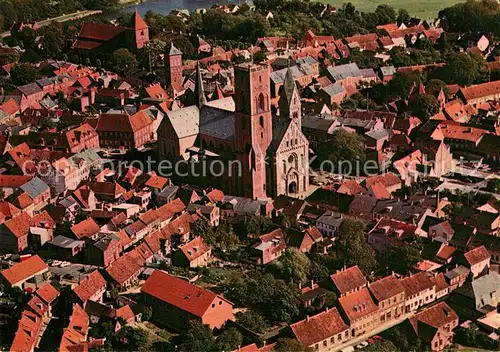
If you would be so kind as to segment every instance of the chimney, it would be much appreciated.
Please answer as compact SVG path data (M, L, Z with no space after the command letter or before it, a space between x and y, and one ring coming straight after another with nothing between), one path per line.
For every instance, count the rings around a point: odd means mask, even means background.
M306 321L309 321L309 315L306 316Z

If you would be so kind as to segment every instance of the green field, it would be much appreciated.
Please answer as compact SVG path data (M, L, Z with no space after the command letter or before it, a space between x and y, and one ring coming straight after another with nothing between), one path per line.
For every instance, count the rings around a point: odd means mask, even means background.
M400 8L405 8L411 15L422 19L433 18L437 17L439 10L451 6L456 3L465 2L458 0L381 0L352 0L350 1L360 12L367 12L375 10L376 7L381 4L386 4L394 7L396 11ZM321 2L332 4L338 8L342 7L343 3L350 2L347 0L317 0Z

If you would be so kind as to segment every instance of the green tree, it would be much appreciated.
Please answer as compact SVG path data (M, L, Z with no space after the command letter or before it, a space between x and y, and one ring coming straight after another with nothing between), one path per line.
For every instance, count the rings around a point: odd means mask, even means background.
M427 93L431 94L437 97L441 90L442 88L445 95L448 95L449 91L449 90L446 85L446 83L439 79L430 79L427 83L426 85L426 89Z
M337 172L348 172L348 168L354 164L358 159L361 163L365 160L364 141L362 137L355 133L350 133L342 129L338 129L333 132L328 140L321 144L316 152L320 159L321 160L328 160L333 163L334 171ZM348 161L350 165L342 162ZM343 166L344 170L340 170Z
M280 338L277 342L274 350L277 352L309 352L312 350L311 349L301 344L298 340L290 338Z
M465 86L473 84L476 80L480 77L482 68L482 64L479 59L467 53L459 53L457 54L452 54L445 68L443 68L444 73L444 77L448 79L447 83L454 83Z
M414 115L425 121L436 114L440 111L440 104L437 99L433 95L429 94L422 94L424 95L419 95L410 103L410 107Z
M411 17L406 9L400 9L399 8L398 13L396 20L398 25L402 24L406 24L409 23Z
M245 226L245 230L248 235L252 235L257 236L267 233L273 229L273 224L270 218L263 216L250 216L246 219Z
M364 227L362 223L355 220L347 219L344 220L339 228L337 240L336 254L341 262L348 266L358 265L361 271L363 271L365 275L369 275L378 268L375 251L373 249L367 242L364 233Z
M19 62L20 58L20 52L15 49L4 49L0 54L0 65L2 65Z
M423 245L419 237L413 237L404 241L404 245L391 247L389 251L386 254L388 271L394 271L402 275L407 275L413 270L417 263L423 260L422 252L423 248Z
M271 268L278 272L281 278L288 281L292 282L296 284L300 284L306 282L310 267L310 260L305 254L301 252L296 248L288 248L285 252L279 259L272 264Z
M214 338L211 330L207 326L200 323L196 321L191 321L188 328L182 333L179 348L180 351L187 352L191 351L206 352L213 352L215 346L214 342Z
M215 345L215 350L220 352L227 351L232 351L237 349L242 344L243 338L242 334L238 330L234 328L229 328L225 330L217 337Z
M399 73L399 72L395 74L393 79L388 83L387 87L389 96L393 99L407 99L414 85L418 83L419 77L412 73Z
M142 313L142 320L145 321L149 321L151 319L152 315L152 308L149 306L144 306Z
M265 317L270 323L285 322L289 322L299 314L300 301L298 291L294 285L288 283L283 280L274 278L272 274L263 274L257 270L252 272L242 273L231 275L223 284L224 290L226 297L239 306L249 307Z
M127 49L122 48L117 50L113 52L113 58L114 68L118 73L125 74L131 71L137 65L137 61L134 55Z
M500 179L491 179L489 180L488 180L486 189L491 192L496 193L500 193Z
M33 66L29 64L18 64L12 68L10 73L11 77L11 81L13 85L18 86L27 84L32 83L38 78L38 73L37 69Z
M240 312L236 314L236 321L244 327L248 329L257 333L261 333L265 331L268 327L268 325L265 320L263 316L251 309L244 312Z
M162 67L164 62L162 58L162 54L164 54L166 46L166 42L158 39L152 39L145 45L144 50L145 57L147 62L146 66L152 69L156 67ZM145 60L141 60L144 62ZM150 65L151 63L151 67L149 67Z
M144 330L138 328L134 328L130 326L125 326L118 332L117 339L118 343L113 344L113 348L124 351L147 351L148 335Z
M392 352L398 350L396 346L391 341L385 340L383 341L378 341L374 343L371 344L365 348L364 347L364 351L373 352Z
M391 6L383 4L382 5L378 5L375 11L375 13L378 17L378 24L382 25L386 24L393 23L396 21L396 14L395 10Z

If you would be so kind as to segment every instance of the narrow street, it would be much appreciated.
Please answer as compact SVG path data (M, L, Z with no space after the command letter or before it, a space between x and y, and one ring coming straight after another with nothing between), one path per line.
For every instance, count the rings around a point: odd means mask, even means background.
M349 341L343 344L329 350L331 352L339 351L345 348L350 346L354 347L363 341L367 340L371 337L376 335L401 323L410 317L414 315L414 313L408 313L393 321L387 324L382 325L373 330L361 335L356 338Z

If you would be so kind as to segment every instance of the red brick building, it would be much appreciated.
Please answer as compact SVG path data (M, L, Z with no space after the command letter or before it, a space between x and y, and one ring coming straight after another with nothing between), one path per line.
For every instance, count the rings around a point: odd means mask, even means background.
M81 303L84 308L87 301L90 300L97 302L102 302L104 292L106 291L106 281L97 269L89 275L77 286L73 290L75 297L80 305Z
M194 268L195 267L202 267L207 265L211 257L211 247L204 241L202 237L197 237L192 240L186 244L180 247L177 251L172 254L172 263L177 266L182 266Z
M307 318L296 323L289 325L296 339L303 345L315 351L327 351L347 341L352 337L348 325L346 324L336 308L328 309L312 317L307 316Z
M18 216L8 220L0 225L0 249L4 250L8 252L18 253L23 251L28 248L28 238L30 227L31 217L27 213L23 212Z
M451 345L453 342L453 329L458 326L459 319L457 314L445 302L441 302L422 311L409 319L410 323L413 328L415 333L426 345L431 351L440 351Z
M153 320L162 325L168 325L176 329L182 330L187 327L190 321L194 320L209 326L212 329L221 327L229 320L233 320L233 304L221 296L176 277L170 275L165 272L156 269L146 282L141 289L146 304L153 306Z
M150 117L144 111L140 111L131 116L126 114L101 114L99 117L96 128L100 141L100 146L103 148L119 148L128 149L139 148L143 146L153 138L153 123Z
M142 48L149 40L149 29L147 25L136 10L127 26L117 26L110 24L102 24L89 22L85 23L81 29L77 39L73 46L73 49L89 54L102 53L110 53L117 49L125 47L131 51L135 51Z

